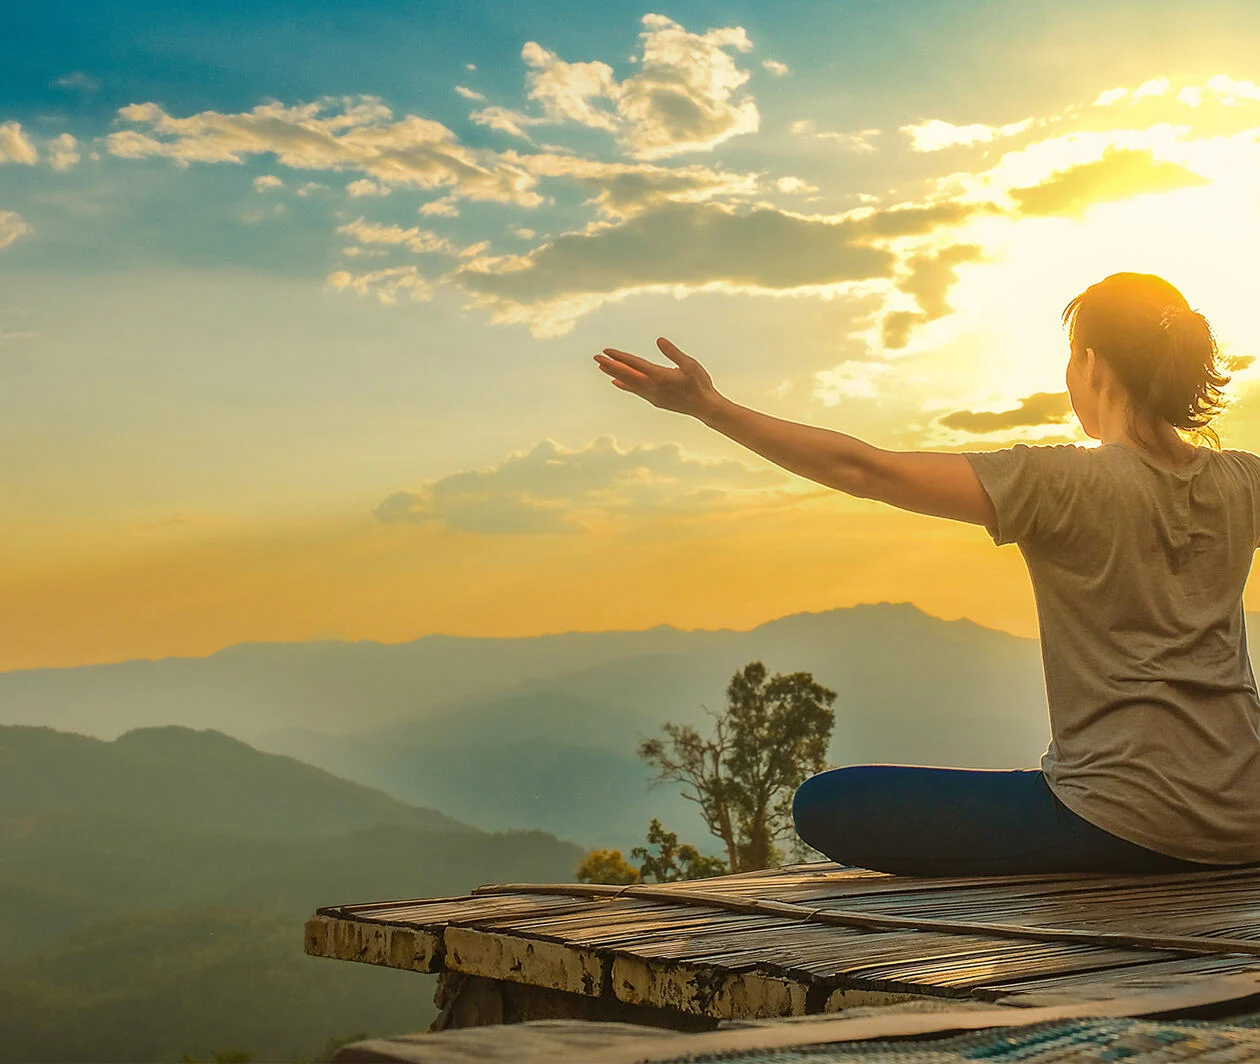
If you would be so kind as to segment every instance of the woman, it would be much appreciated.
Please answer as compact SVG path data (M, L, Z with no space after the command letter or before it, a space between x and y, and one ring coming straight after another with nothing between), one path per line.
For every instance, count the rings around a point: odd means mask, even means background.
M616 385L661 408L686 413L790 471L847 493L919 513L983 525L996 544L1017 543L1030 572L1038 613L1052 737L1039 769L975 770L892 765L857 765L823 772L803 782L794 796L794 820L802 840L839 863L910 875L1189 871L1260 863L1260 703L1247 651L1241 595L1260 532L1260 457L1221 448L1208 422L1222 408L1224 377L1210 327L1173 285L1151 274L1111 274L1070 301L1063 315L1071 340L1065 380L1076 416L1097 447L1017 445L993 452L890 452L826 429L795 424L741 407L720 395L703 367L664 338L657 345L678 367L661 366L611 348L595 359Z

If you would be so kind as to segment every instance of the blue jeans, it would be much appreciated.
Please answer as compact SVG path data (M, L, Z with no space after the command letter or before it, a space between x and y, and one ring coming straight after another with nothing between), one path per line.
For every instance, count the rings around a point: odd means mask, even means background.
M1169 856L1117 837L1076 815L1053 795L1040 769L982 770L875 764L832 769L808 778L794 793L793 814L797 833L809 845L837 863L904 875L989 875L1074 872L1153 873L1244 867L1240 865L1212 865Z

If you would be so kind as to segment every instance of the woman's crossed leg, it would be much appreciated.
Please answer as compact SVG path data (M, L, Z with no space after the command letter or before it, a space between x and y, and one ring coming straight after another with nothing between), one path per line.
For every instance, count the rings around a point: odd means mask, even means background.
M1156 873L1239 866L1210 865L1167 856L1108 833L1072 812L1053 795L1040 769L988 770L874 764L832 769L809 778L797 789L792 809L797 832L806 843L838 863L904 875L991 875L1070 872Z

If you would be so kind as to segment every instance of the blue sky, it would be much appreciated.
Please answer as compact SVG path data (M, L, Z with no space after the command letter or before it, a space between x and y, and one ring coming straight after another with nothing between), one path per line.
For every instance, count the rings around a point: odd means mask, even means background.
M885 446L959 449L1084 439L1064 412L1058 309L1082 287L1115 268L1162 270L1206 312L1239 365L1228 443L1260 446L1249 358L1258 341L1247 278L1232 266L1260 239L1260 4L1149 2L540 4L322 3L26 5L8 11L0 51L0 535L0 590L18 604L0 668L200 651L249 638L414 637L429 631L499 634L660 622L745 626L794 610L891 597L1025 633L1034 629L1028 587L1007 556L984 554L983 533L886 514L785 476L723 438L613 391L589 358L605 345L646 352L665 333L705 363L725 395L780 416L835 427ZM691 538L705 545L704 573L688 579L678 571ZM923 570L927 556L949 558L949 581ZM767 553L793 560L763 573Z

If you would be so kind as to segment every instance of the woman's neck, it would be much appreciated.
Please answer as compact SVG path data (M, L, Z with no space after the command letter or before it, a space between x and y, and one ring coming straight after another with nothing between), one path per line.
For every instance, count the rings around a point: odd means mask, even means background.
M1172 423L1141 418L1127 403L1102 404L1099 413L1099 440L1104 444L1116 442L1125 444L1148 455L1157 461L1174 467L1188 463L1198 451L1198 447L1183 440Z

